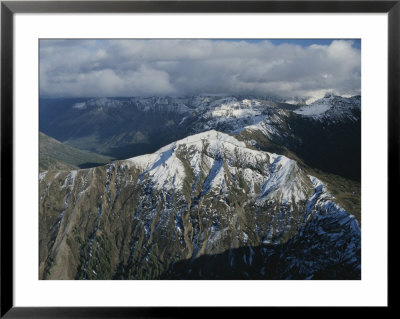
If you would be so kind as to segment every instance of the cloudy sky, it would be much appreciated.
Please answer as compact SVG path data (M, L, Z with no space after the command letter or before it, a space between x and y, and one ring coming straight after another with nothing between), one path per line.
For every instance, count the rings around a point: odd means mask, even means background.
M201 94L256 95L273 95L283 97L321 97L327 92L345 96L360 94L361 80L361 46L359 40L241 40L40 40L40 96L45 97L94 97L167 95L176 96Z

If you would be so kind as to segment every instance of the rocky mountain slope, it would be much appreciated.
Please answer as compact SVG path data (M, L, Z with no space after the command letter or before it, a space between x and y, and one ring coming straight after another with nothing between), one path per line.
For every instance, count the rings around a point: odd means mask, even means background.
M357 181L361 180L361 111L359 105L359 99L355 99L354 103L350 104L348 108L337 111L335 100L318 102L322 103L327 102L331 107L325 112L313 116L281 111L255 125L247 127L240 133L257 147L266 151L274 151L292 156L288 152L292 153L295 157L311 167L335 174ZM314 104L306 107L313 108Z
M62 170L74 169L92 167L106 164L110 162L112 158L86 151L80 150L60 142L48 136L41 132L39 132L39 169L42 171L51 169Z
M361 275L360 249L360 225L356 218L340 205L325 184L303 165L283 155L262 151L241 135L234 136L213 130L191 135L163 147L154 153L114 162L104 166L80 170L42 172L39 177L39 215L40 279L232 279L359 279Z

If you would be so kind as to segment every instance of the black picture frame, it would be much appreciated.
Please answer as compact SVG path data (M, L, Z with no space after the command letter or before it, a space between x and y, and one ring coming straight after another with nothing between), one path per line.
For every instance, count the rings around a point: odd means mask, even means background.
M359 1L1 1L1 187L1 240L1 317L12 318L98 318L166 317L171 318L212 314L222 316L226 315L226 308L209 309L204 308L193 310L186 307L179 308L175 307L159 308L131 307L116 308L100 307L63 307L58 308L36 307L32 308L14 307L13 298L13 159L13 21L15 13L104 13L137 12L194 13L233 12L306 13L388 13L388 137L388 203L389 211L394 208L397 195L395 191L399 185L399 158L400 128L399 124L400 84L400 1ZM243 308L233 310L236 314L248 316L248 309ZM290 311L296 311L297 315L310 309L290 307ZM391 302L389 297L387 306L382 309L390 309ZM388 235L393 233L388 226Z

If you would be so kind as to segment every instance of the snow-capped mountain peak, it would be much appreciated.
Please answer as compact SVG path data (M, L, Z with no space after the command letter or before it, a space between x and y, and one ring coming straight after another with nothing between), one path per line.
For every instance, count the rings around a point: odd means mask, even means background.
M159 190L182 189L186 179L193 175L194 180L198 181L201 176L208 176L203 185L203 192L212 191L216 192L227 191L227 186L234 184L231 176L243 176L243 180L249 187L249 193L261 203L271 199L287 203L294 201L297 202L306 199L309 189L310 183L295 161L281 155L260 151L250 148L243 142L227 134L212 130L185 138L164 147L153 154L138 156L127 161L141 169L141 177L146 183L150 181Z
M356 120L356 115L355 117L354 111L360 110L361 106L361 99L358 95L350 98L345 98L338 96L328 95L310 104L311 105L304 106L294 111L294 113L307 117L311 117L318 120L327 119L339 120L345 118L349 118L352 120Z

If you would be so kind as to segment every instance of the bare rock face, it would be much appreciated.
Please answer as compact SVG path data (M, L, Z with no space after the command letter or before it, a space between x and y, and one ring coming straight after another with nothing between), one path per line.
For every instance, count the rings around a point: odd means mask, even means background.
M258 150L247 143L227 134L211 130L185 138L164 147L152 154L140 156L89 169L66 171L47 171L40 174L40 208L39 213L40 279L211 279L312 279L358 279L360 275L360 227L358 221L339 205L323 183L317 178L312 176L295 161L284 156Z

